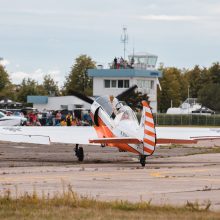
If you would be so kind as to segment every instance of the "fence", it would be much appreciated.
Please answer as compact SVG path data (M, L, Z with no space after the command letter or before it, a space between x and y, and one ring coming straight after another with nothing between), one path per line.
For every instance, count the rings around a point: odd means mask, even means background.
M187 114L182 115L160 114L154 114L154 120L156 125L162 125L181 126L188 126L186 125L195 126L220 126L220 114L208 115L195 115L189 114L191 115L185 115ZM141 115L139 113L138 117L140 120Z
M208 126L220 126L220 115L191 115L193 114L187 115L178 115L160 114L156 114L155 113L154 118L156 125L181 125Z

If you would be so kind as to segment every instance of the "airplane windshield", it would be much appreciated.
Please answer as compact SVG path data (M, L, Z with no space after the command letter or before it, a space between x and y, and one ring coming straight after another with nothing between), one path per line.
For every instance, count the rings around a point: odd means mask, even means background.
M110 116L112 115L113 111L112 103L110 101L109 96L103 96L105 97L100 97L96 99L96 102L100 104L105 112Z
M128 106L122 106L119 110L116 116L116 120L115 118L116 123L120 121L128 120L129 121L133 121L138 123L137 117L136 116L132 109Z

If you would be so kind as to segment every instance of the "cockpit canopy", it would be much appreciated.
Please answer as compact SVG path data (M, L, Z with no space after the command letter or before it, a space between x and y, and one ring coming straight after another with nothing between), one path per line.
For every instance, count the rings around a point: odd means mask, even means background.
M115 97L111 103L110 98L109 96L103 96L98 98L97 97L96 101L109 116L110 117L113 119L116 125L121 121L134 122L138 125L138 121L136 116L132 109L123 102L118 101L117 97L116 99ZM115 115L114 116L114 117L111 116Z
M134 122L138 124L138 121L136 116L134 112L129 106L125 105L123 105L117 112L115 120L114 120L117 125L120 121L124 121L126 120L132 122Z

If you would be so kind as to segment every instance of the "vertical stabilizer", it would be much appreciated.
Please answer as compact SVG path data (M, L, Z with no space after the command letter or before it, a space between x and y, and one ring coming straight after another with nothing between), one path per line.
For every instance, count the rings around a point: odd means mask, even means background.
M143 126L144 128L143 146L144 154L148 155L152 155L155 149L156 141L156 134L154 121L153 116L151 109L146 101L142 101L143 109L141 122L140 126Z

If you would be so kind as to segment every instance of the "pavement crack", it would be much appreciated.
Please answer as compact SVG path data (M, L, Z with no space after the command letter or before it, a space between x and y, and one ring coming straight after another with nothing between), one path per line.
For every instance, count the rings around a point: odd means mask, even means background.
M220 191L220 188L207 188L205 187L204 189L190 190L181 191L171 192L164 193L166 194L181 193L185 193L190 192L188 193L195 192L199 192L203 191L201 192L214 191Z

